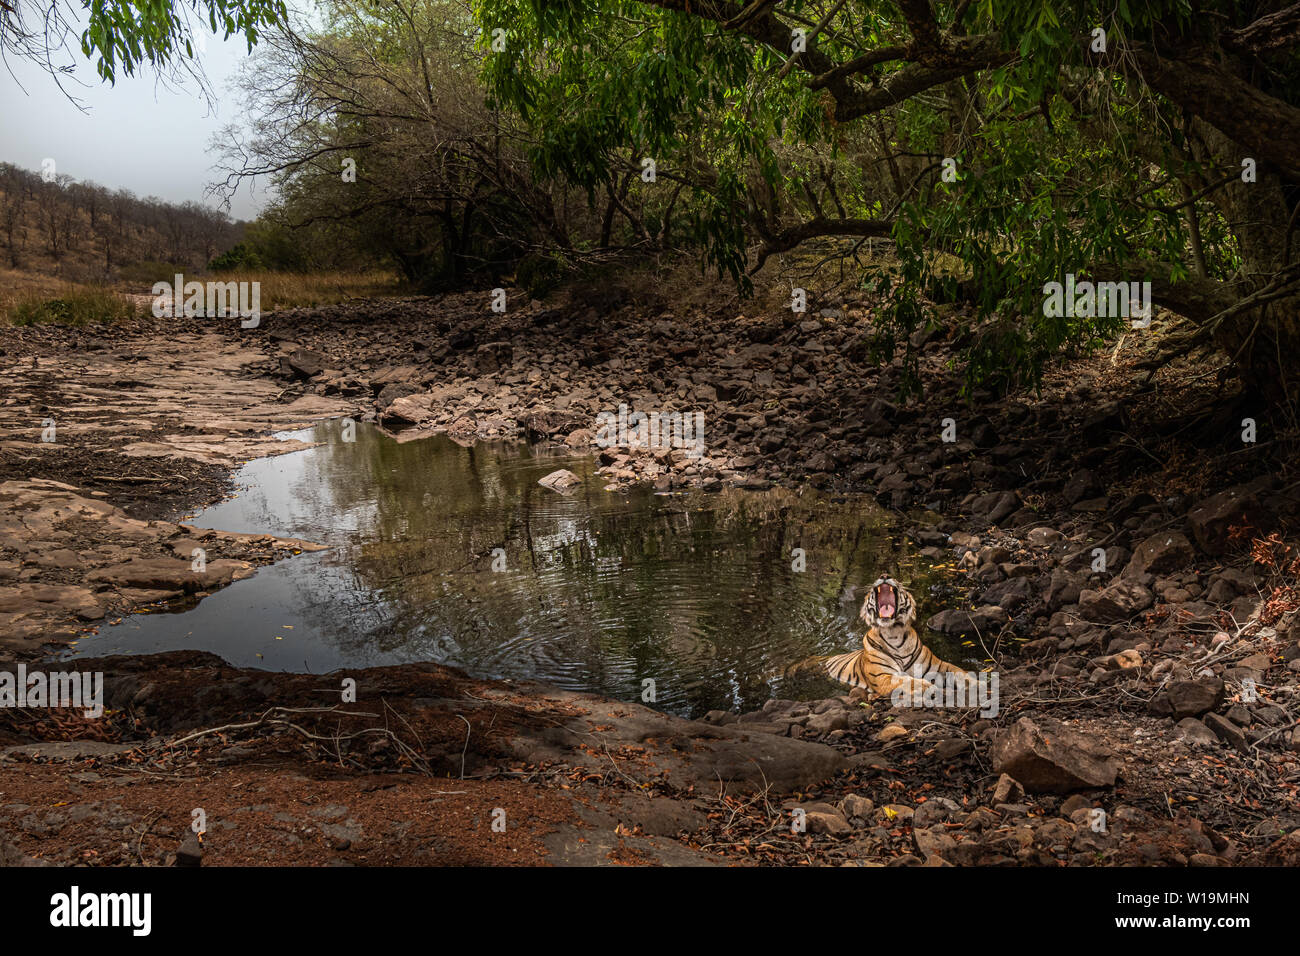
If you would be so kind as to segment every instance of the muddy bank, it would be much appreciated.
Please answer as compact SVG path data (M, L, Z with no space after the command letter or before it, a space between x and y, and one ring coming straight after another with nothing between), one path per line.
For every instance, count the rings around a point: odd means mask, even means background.
M1170 729L1164 719L1137 711L1106 713L1122 696L1142 691L1141 679L1113 683L1110 704L1064 680L1046 688L1027 674L1009 673L1001 715L900 709L857 692L817 702L772 701L763 711L690 722L635 704L526 684L479 681L433 663L313 676L236 670L207 653L102 659L109 710L102 718L19 710L0 711L1 830L11 853L49 862L100 865L284 864L321 865L429 864L902 865L1293 865L1300 860L1293 783L1269 766L1276 752L1241 753ZM206 829L200 841L189 834L196 809ZM345 677L355 681L356 701L342 701ZM1183 706L1203 707L1194 694L1180 693Z
M713 862L671 836L703 826L718 787L748 793L771 784L785 790L863 762L822 745L681 720L640 706L533 685L478 681L434 664L354 671L356 702L341 702L343 674L324 677L235 670L207 653L177 653L76 663L78 669L103 666L108 713L102 718L21 710L0 710L4 791L0 830L19 852L56 863L175 865L196 807L207 815L201 854L205 863L483 864L666 862Z

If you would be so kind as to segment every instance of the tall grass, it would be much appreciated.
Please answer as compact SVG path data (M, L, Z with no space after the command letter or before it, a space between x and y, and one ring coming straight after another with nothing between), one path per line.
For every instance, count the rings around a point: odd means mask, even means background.
M309 307L338 303L352 298L398 294L404 290L404 285L395 274L382 270L354 273L296 273L268 271L240 270L216 273L208 277L224 282L260 282L260 309L265 312L280 308Z
M19 325L50 323L81 325L122 320L149 313L154 281L174 282L177 269L162 263L150 264L150 272L134 272L132 280L119 282L114 286L72 282L50 276L0 270L0 323ZM279 308L322 306L360 297L391 295L408 291L396 275L385 271L354 273L294 273L263 271L242 271L202 274L181 271L185 281L260 282L260 308L264 313Z
M61 283L53 288L11 290L0 302L0 320L15 325L29 325L43 323L86 325L119 321L133 318L138 312L137 306L120 294L102 286L67 283Z

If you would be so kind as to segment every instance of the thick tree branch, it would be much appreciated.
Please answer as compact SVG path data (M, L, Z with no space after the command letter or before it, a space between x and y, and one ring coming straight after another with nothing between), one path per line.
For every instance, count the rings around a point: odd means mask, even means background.
M1170 56L1161 54L1149 48L1138 47L1132 51L1143 82L1188 112L1201 118L1250 151L1246 155L1269 163L1293 177L1300 177L1300 109L1270 95L1231 72L1217 62L1210 51L1198 48Z
M1300 43L1300 2L1291 6L1259 18L1247 26L1236 30L1228 30L1220 34L1220 42L1224 48L1234 53L1251 54L1260 54L1293 47Z
M769 238L757 252L757 262L750 274L758 273L771 255L792 249L811 238L829 236L888 237L892 235L893 222L886 220L862 219L831 219L824 217L817 217L780 231Z

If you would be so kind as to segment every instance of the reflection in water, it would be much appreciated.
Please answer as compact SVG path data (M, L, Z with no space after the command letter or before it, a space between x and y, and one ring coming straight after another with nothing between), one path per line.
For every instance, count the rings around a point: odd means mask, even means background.
M552 454L520 444L462 446L445 437L399 443L366 426L357 426L355 442L343 442L337 422L298 436L326 442L319 448L250 463L237 476L243 493L200 514L193 523L206 527L299 537L331 544L333 550L286 560L214 594L184 613L135 615L81 643L77 653L96 655L187 648L210 650L240 666L313 672L430 659L485 676L533 679L640 701L645 679L654 680L658 707L696 716L711 708L753 708L771 696L823 696L843 689L815 676L785 679L782 670L811 655L850 649L859 638L856 590L889 569L911 586L928 614L924 572L913 568L888 535L884 514L867 499L837 500L786 491L677 495L605 492L591 458ZM585 479L572 495L562 495L537 486L538 478L562 466ZM793 548L806 551L806 571L792 571ZM938 647L954 660L958 649Z

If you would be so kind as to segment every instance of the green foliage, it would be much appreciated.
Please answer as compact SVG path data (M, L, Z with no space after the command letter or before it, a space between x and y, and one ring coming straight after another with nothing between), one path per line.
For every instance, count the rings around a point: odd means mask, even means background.
M655 161L656 182L639 184L643 193L669 192L677 182L689 189L689 202L681 212L689 236L705 245L707 259L721 273L744 283L744 226L750 178L757 175L773 190L781 184L776 146L786 140L805 140L822 135L822 109L816 96L791 76L759 92L754 81L756 72L777 69L781 62L769 51L757 50L742 38L711 29L697 16L631 2L476 0L475 13L482 31L483 76L493 107L517 110L537 137L528 154L538 175L563 178L584 188L594 204L598 185L623 172L640 178L646 158ZM504 29L504 50L493 50L494 30Z
M114 83L119 70L127 76L134 75L142 65L167 66L183 56L192 60L194 53L186 5L215 33L220 32L224 39L239 33L245 37L251 51L261 30L286 22L286 8L282 0L188 0L188 4L172 0L86 0L90 20L81 37L82 52L88 57L96 58L96 67L101 78Z
M127 282L144 285L151 285L158 281L174 281L175 274L187 272L190 267L186 264L156 260L144 260L126 264L119 269L118 274L121 279Z
M1092 348L1122 328L1122 317L1044 317L1043 285L1073 272L1081 280L1091 267L1137 260L1155 250L1162 259L1178 260L1184 251L1181 217L1130 203L1132 163L1121 142L1092 142L1064 108L1056 108L1050 123L1042 116L1030 121L992 120L981 127L958 157L958 181L939 184L921 200L905 202L894 231L899 262L871 274L869 281L886 296L886 321L876 329L876 355L886 360L893 358L895 343L926 322L921 293L944 302L959 298L958 283L973 307L977 330L967 368L969 381L1007 386L1038 382L1046 363L1064 351Z
M1186 160L1176 141L1183 122L1162 99L1104 64L1129 42L1205 33L1206 22L1250 22L1227 1L1195 6L1188 0L979 0L966 9L962 34L989 35L1013 56L1007 64L941 84L852 123L837 124L828 92L809 90L807 72L782 71L783 53L698 14L620 0L475 0L485 82L496 106L517 110L539 137L530 156L540 174L565 178L594 192L597 183L652 156L661 177L686 183L690 200L680 212L685 234L701 245L705 261L746 288L747 251L753 238L806 219L892 218L898 263L867 278L886 299L885 315L875 330L875 357L889 360L910 332L933 320L929 301L970 300L969 380L1006 386L1037 382L1053 357L1091 348L1120 329L1121 318L1044 317L1043 284L1118 266L1129 281L1142 281L1141 262L1165 262L1173 279L1188 276L1189 239L1175 173ZM777 22L814 24L832 9L833 26L818 37L815 49L836 63L913 39L907 24L891 0L849 0L847 4L781 3ZM1213 205L1196 203L1210 276L1227 279L1240 263L1231 225ZM887 81L904 63L886 58L854 79L861 89ZM959 160L960 180L943 183L937 169L945 156ZM950 27L959 3L934 2L940 28ZM1134 148L1138 136L1164 143L1163 158ZM880 164L886 149L896 154L886 177ZM505 30L503 49L491 46L496 28Z
M230 249L214 258L207 267L214 272L245 270L260 270L267 267L251 242L246 241L238 243Z

